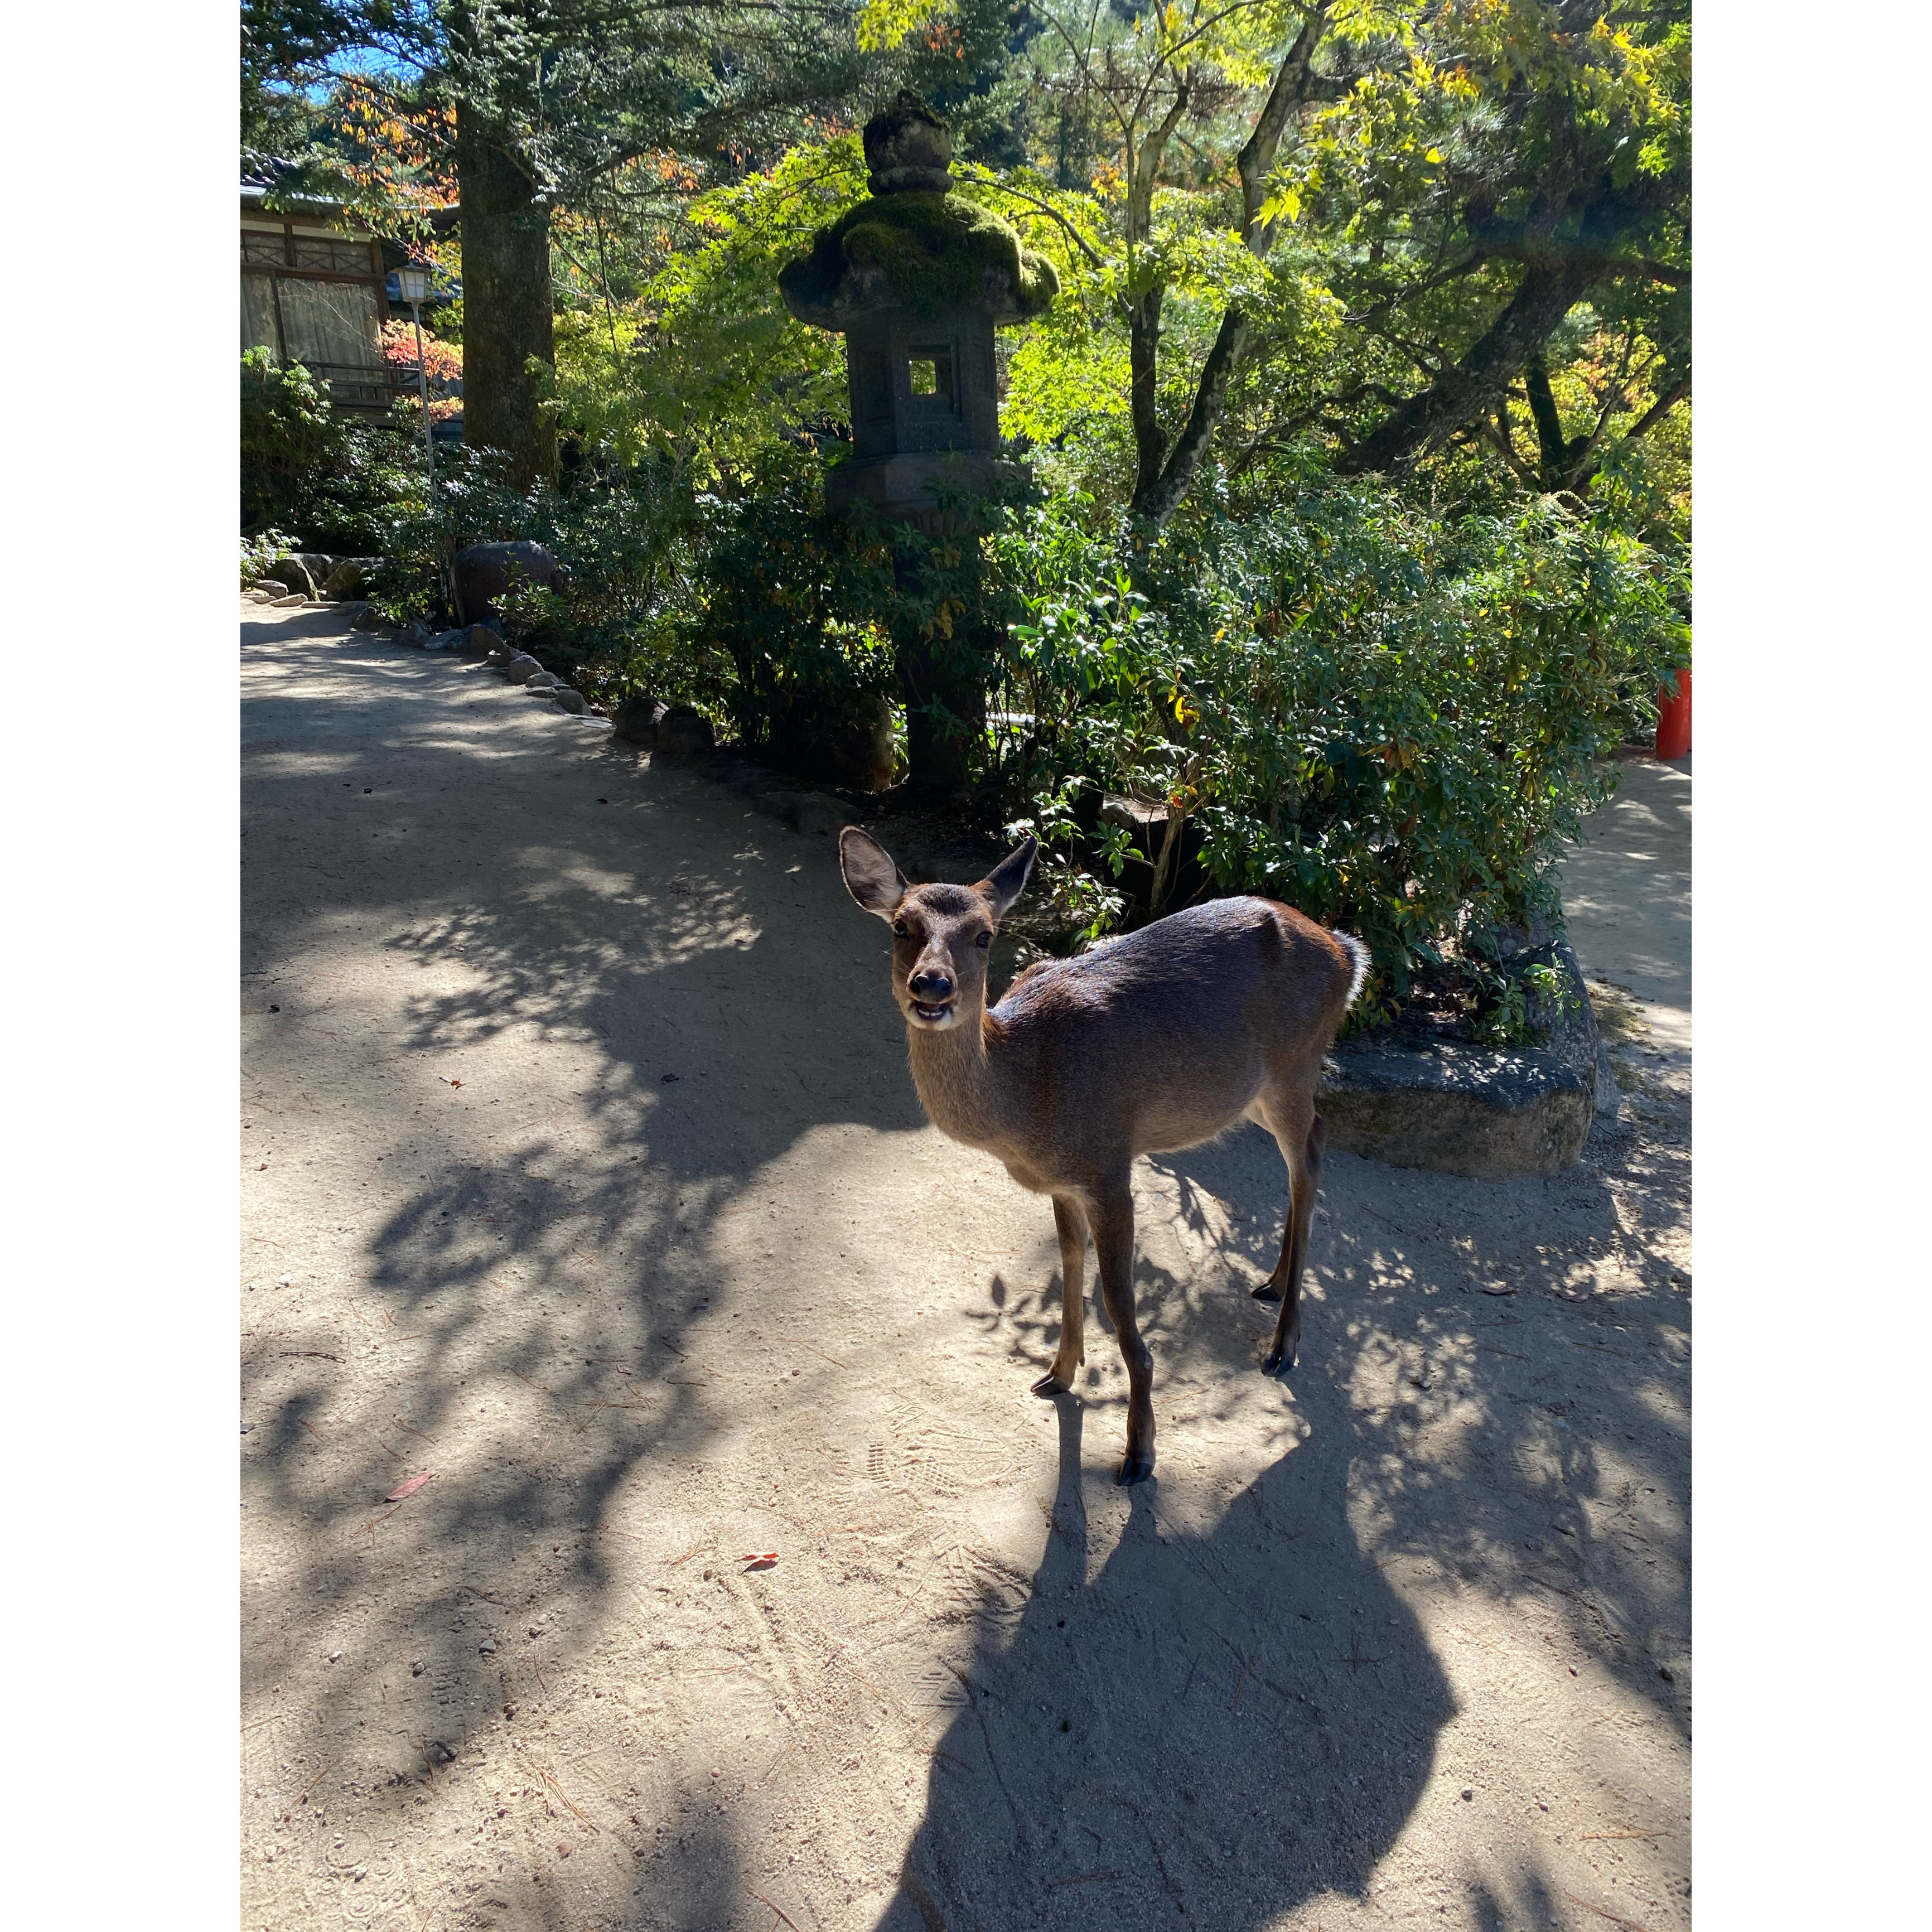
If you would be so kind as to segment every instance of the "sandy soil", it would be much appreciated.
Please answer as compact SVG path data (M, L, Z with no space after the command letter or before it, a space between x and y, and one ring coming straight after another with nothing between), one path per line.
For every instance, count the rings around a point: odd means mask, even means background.
M1096 1304L1085 1387L1057 1406L1028 1394L1057 1333L1057 1258L1048 1208L922 1123L885 982L886 934L846 899L832 850L460 663L344 634L332 613L250 614L242 625L245 794L242 1112L243 1924L248 1928L878 1929L1679 1928L1688 1925L1688 1069L1633 1002L1619 1058L1631 1106L1561 1178L1492 1185L1330 1156L1300 1368L1278 1382L1256 1368L1272 1313L1246 1292L1272 1265L1286 1202L1280 1158L1258 1130L1138 1168L1140 1306L1156 1361L1157 1478L1117 1489L1126 1388ZM1603 862L1596 902L1646 898L1643 867Z

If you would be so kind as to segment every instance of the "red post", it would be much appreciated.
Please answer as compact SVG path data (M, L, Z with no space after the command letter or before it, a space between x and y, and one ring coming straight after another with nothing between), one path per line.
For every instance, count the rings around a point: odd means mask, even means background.
M1691 672L1687 668L1677 674L1678 695L1672 698L1660 688L1654 754L1658 761L1673 760L1687 755L1692 748L1692 725Z

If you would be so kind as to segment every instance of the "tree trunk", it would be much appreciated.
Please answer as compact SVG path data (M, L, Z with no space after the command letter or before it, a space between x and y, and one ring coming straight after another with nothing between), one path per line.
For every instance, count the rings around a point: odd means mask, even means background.
M1538 435L1540 458L1540 470L1544 488L1550 491L1574 485L1571 472L1590 445L1588 436L1565 439L1550 380L1546 363L1540 350L1526 364L1525 378L1528 404Z
M1132 508L1156 524L1164 524L1190 485L1222 412L1229 381L1246 338L1246 320L1238 307L1231 304L1225 311L1216 339L1203 368L1188 418L1167 462L1150 477L1144 475L1138 484Z
M1458 364L1396 409L1370 434L1341 455L1335 467L1343 476L1405 470L1474 418L1491 409L1596 278L1591 268L1559 262L1532 264L1509 305Z
M1157 409L1158 357L1163 291L1159 285L1130 298L1128 304L1130 383L1130 410L1136 450L1136 476L1132 502L1134 510L1147 514L1144 507L1158 488L1166 445L1166 434L1159 424Z
M1247 320L1235 303L1228 307L1198 379L1186 422L1169 452L1155 409L1161 292L1158 286L1130 310L1131 411L1138 458L1132 508L1158 526L1165 523L1190 486L1223 412L1229 382L1247 341ZM1260 220L1268 182L1286 127L1306 99L1312 74L1310 63L1327 26L1329 4L1324 1L1310 8L1236 162L1243 190L1242 242L1256 257L1264 260L1272 244L1275 225ZM1150 220L1152 172L1149 170L1142 208L1142 239ZM1159 138L1163 149L1174 116Z
M532 357L550 365L554 356L548 207L536 196L536 183L500 130L459 104L457 140L464 304L464 436L467 447L498 450L509 457L513 478L522 489L554 478L556 458L554 422L539 406L539 382L526 369Z

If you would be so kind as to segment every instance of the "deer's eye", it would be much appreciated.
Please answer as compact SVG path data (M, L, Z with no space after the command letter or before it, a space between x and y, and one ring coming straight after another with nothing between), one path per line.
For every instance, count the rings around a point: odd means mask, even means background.
M894 920L891 926L891 930L896 937L903 938L908 936L908 928L902 920Z
M980 949L985 950L989 947L992 935L990 931L982 931L976 936L975 945Z

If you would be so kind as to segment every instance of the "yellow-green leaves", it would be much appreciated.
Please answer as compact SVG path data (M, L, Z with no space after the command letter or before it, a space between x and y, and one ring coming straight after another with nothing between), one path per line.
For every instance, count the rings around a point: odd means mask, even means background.
M1264 226L1283 220L1292 224L1299 220L1302 206L1302 197L1299 189L1286 184L1278 188L1263 202L1258 218Z
M933 19L949 16L956 10L952 0L868 0L860 10L854 26L858 47L868 52L898 48L914 32Z

